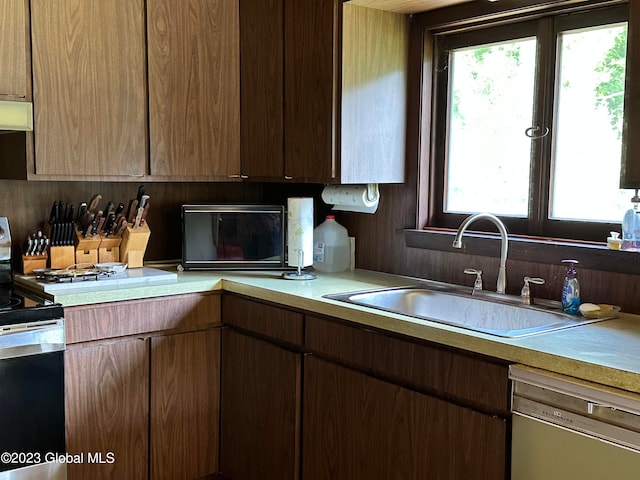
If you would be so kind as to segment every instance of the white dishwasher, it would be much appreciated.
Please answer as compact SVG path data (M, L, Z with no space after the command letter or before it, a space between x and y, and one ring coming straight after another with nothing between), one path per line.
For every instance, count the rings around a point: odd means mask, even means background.
M527 367L514 365L510 367L509 377L512 381L512 457L511 480L640 480L640 395L595 384Z

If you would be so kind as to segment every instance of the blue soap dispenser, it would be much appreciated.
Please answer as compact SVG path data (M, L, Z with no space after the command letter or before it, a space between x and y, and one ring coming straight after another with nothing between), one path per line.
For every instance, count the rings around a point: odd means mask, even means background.
M580 286L576 274L575 265L579 263L577 260L563 260L562 263L567 265L567 271L562 292L562 307L564 312L568 314L577 315L579 314L580 299Z

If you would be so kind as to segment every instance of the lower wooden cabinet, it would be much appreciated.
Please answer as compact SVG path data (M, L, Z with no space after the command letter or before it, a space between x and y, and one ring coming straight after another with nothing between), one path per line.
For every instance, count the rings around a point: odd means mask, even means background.
M301 397L301 373L302 355L285 349L266 341L225 329L223 335L221 426L221 448L220 469L225 478L233 480L295 480L299 478L299 463L300 453L299 440Z
M151 338L150 428L151 478L155 480L196 479L218 471L218 443L220 384L220 329L154 337Z
M423 480L508 479L508 417L506 366L499 362L366 329L331 318L319 317L238 296L225 295L221 310L220 296L188 295L159 299L73 308L66 312L68 347L65 358L67 452L86 455L83 462L69 464L68 480L102 479L157 480L221 478L229 480ZM220 328L220 311L228 327Z
M440 479L445 480L504 479L506 470L507 423L504 419L497 418L392 384L308 355L304 363L304 419L302 460L304 480L400 479L407 480Z
M131 339L91 346L70 346L65 353L65 406L67 445L67 452L73 456L83 455L82 461L67 464L69 480L100 479L148 479L148 434L149 402L149 340ZM95 463L88 458L90 453L94 459L97 454L107 463Z
M222 347L221 414L221 472L226 480L297 480L396 480L468 480L473 479L504 480L508 478L508 439L509 423L507 405L508 380L506 365L451 349L446 350L367 330L329 318L322 318L231 295L223 297L223 321L233 326L223 331ZM296 332L304 332L304 342L298 342Z
M219 296L205 295L185 295L142 301L122 302L91 307L79 307L66 310L68 347L65 353L65 403L67 450L69 454L85 454L81 462L68 464L68 480L106 479L149 480L197 479L218 473L219 432L220 360ZM103 338L96 332L111 332L112 337ZM143 332L145 323L148 333Z

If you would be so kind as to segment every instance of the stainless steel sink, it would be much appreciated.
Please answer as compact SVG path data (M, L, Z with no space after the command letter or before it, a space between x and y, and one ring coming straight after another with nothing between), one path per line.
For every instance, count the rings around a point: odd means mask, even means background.
M341 294L325 295L326 298L432 321L498 336L513 338L576 326L606 320L615 316L587 320L580 316L567 315L562 312L559 302L545 301L546 305L528 305L519 304L519 297L485 292L472 296L470 288L451 286L435 282L429 286L421 285L381 289Z

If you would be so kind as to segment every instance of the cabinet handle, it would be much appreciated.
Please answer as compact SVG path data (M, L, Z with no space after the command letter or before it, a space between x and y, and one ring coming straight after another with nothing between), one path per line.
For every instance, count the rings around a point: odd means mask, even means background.
M291 176L285 175L284 178L286 180L293 180L293 177Z
M227 178L236 178L245 179L250 178L246 175L240 174L232 174L227 176L229 177Z

